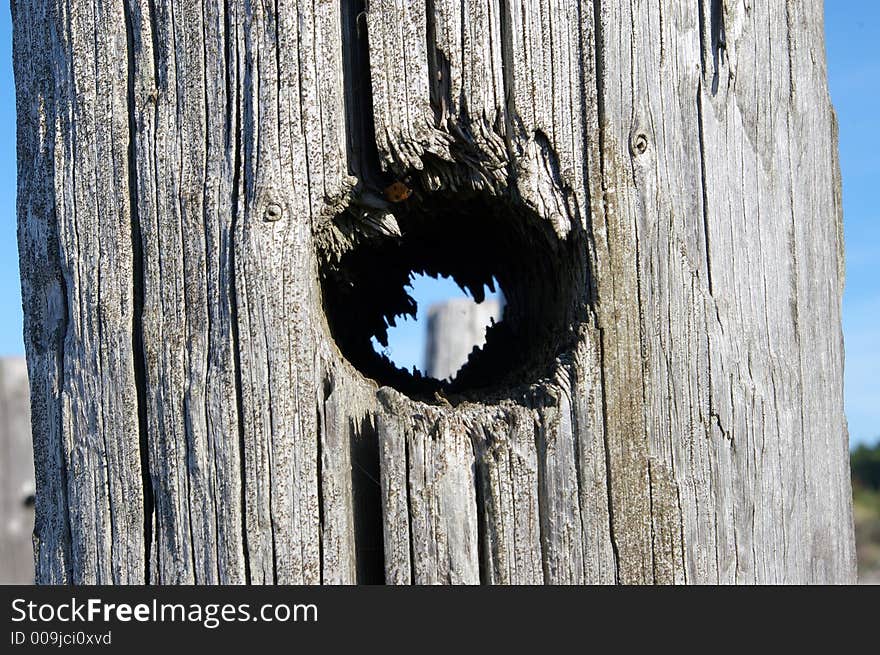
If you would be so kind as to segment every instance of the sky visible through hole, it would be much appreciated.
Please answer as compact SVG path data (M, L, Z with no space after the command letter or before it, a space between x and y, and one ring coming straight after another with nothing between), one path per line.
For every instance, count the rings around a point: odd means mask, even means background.
M398 367L411 372L414 367L426 375L427 318L430 307L435 304L458 298L473 300L469 293L462 290L451 278L439 276L435 278L422 274L413 274L407 291L417 304L417 314L415 319L409 316L395 318L396 326L388 328L388 347L384 348L374 336L371 340L376 353L384 354ZM504 303L498 282L494 281L495 293L485 287L487 301L495 299Z

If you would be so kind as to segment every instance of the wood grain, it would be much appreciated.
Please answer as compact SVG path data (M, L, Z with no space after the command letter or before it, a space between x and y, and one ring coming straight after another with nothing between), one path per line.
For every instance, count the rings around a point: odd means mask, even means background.
M842 385L842 215L834 113L828 98L820 0L750 3L619 0L450 0L349 2L149 0L64 3L59 0L17 0L13 6L19 166L18 220L37 477L36 563L42 583L356 583L381 578L390 583L807 583L855 581L855 561ZM498 389L434 399L410 397L364 376L340 354L323 311L320 268L371 238L395 239L401 229L379 183L402 177L425 194L490 198L527 212L558 245L558 279L534 277L537 288L578 290L554 327L567 335L538 370Z

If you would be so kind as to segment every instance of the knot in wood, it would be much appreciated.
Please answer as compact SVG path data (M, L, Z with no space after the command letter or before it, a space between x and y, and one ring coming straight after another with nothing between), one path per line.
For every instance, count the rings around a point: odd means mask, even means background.
M633 155L638 156L645 154L648 148L649 144L648 136L645 134L640 132L635 134L631 142L631 151Z

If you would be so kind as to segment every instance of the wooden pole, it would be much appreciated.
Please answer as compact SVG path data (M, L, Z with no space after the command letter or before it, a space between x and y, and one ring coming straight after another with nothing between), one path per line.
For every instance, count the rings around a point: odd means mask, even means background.
M19 135L19 231L37 478L36 559L39 582L112 583L668 583L852 582L855 564L842 387L841 301L843 258L836 124L827 91L821 1L767 3L455 0L290 3L17 0L13 8ZM506 295L505 321L489 333L484 353L447 386L397 371L370 347L394 316L413 310L404 286L411 271L450 275L477 295L494 276Z

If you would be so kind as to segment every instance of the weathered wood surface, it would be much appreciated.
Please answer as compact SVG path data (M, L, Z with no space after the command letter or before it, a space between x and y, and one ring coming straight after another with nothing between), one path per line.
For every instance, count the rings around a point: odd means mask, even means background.
M29 393L26 363L23 357L1 357L0 362L0 584L32 584L34 580L34 566L32 537L34 520L34 469L31 437Z
M16 0L13 7L19 138L19 233L37 470L36 575L43 583L315 583L852 582L855 566L842 387L841 299L843 258L835 121L827 93L821 2L453 0L294 3ZM503 271L509 324L528 333L528 293L560 311L546 317L560 344L543 369L489 392L416 399L362 376L339 352L324 316L318 270L369 239L397 239L408 228L381 194L382 184L400 176L419 190L411 205L430 210L432 199L474 196L516 208L510 238L533 216L532 232L555 244Z

